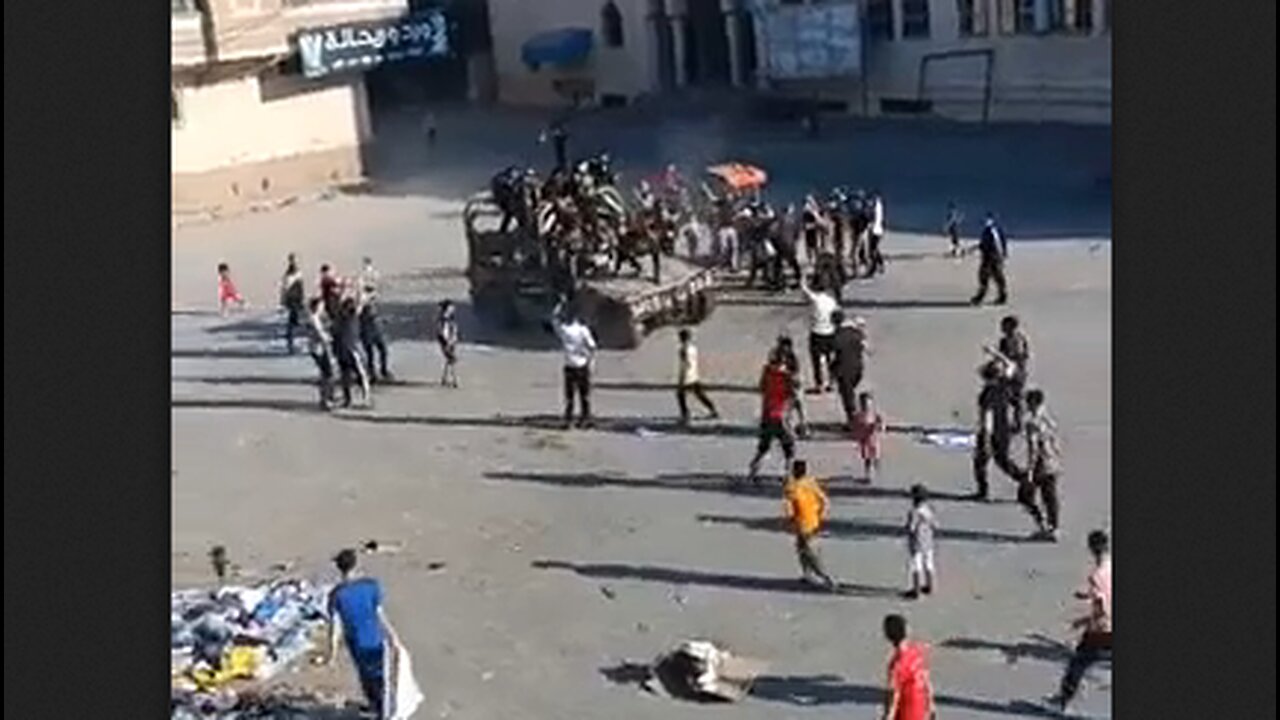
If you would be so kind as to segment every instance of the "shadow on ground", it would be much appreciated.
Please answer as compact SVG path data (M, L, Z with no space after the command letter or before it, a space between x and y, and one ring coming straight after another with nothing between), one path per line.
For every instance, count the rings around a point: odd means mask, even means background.
M554 350L560 348L555 337L541 327L517 327L504 324L479 315L469 300L454 300L460 335L467 344L489 345L521 350ZM416 301L384 301L379 304L380 326L385 340L390 343L407 340L434 342L438 315L438 300ZM276 350L209 350L207 357L262 357L284 354L284 319L281 314L267 317L255 317L210 326L204 329L209 334L240 342L271 343ZM299 346L305 343L303 331L298 329ZM180 358L179 351L175 350L172 356Z
M752 688L751 695L756 698L798 706L815 706L839 704L882 705L886 697L884 687L844 682L840 677L833 675L810 676L763 676L757 679ZM999 701L937 693L934 698L939 710L966 710L1018 717L1060 717L1059 715L1028 701Z
M832 517L823 523L824 534L831 537L852 539L905 538L905 530L902 525L881 523ZM990 543L1008 543L1021 544L1045 542L1026 534L1018 534L940 527L935 532L935 536L944 540ZM710 514L698 514L697 519L702 523L735 525L752 530L785 533L791 532L781 517L774 516L758 517L746 517Z
M538 560L530 565L537 569L570 571L580 576L595 579L638 580L671 584L716 587L738 590L863 597L897 597L901 589L841 582L838 594L808 583L798 578L743 575L647 565L633 565L613 563L578 563L550 560Z
M588 472L527 472L492 471L484 473L485 479L508 482L527 483L569 488L588 489L610 488L653 489L694 492L730 493L774 498L780 495L780 480L764 481L757 485L744 482L744 474L724 473L696 473L662 474L650 477L640 477ZM908 488L873 486L862 484L847 476L834 476L823 483L828 495L834 498L856 498L906 500L911 496ZM935 501L972 502L971 496L964 494L933 492L929 497Z

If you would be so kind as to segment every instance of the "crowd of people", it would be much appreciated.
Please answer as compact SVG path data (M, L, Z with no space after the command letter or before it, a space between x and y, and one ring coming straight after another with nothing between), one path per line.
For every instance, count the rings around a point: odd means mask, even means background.
M296 255L290 253L278 287L280 307L284 315L284 341L288 354L296 354L300 333L305 340L307 350L317 369L320 407L331 410L337 400L336 393L340 388L343 407L352 407L357 394L364 407L372 406L371 385L395 381L389 366L389 350L379 313L379 289L381 277L371 258L364 257L359 273L349 277L340 276L330 264L320 264L314 293L308 294L306 279ZM220 312L225 315L232 305L242 308L248 303L236 288L227 262L218 264L218 295ZM455 329L452 342L457 343Z
M698 256L698 237L711 236L709 260L726 270L747 269L749 287L761 276L775 292L796 287L808 302L809 383L791 337L783 334L765 354L758 381L760 408L756 449L747 466L746 480L761 486L761 465L776 443L784 461L782 493L803 581L837 592L842 587L822 562L817 542L830 508L824 489L798 451L798 441L811 436L804 395L837 395L843 429L866 483L878 480L887 423L864 379L872 351L866 319L844 311L842 291L850 279L884 273L885 206L881 193L835 190L823 201L812 195L778 213L764 200L708 195L711 232L690 236L691 255ZM646 181L636 188L640 211L629 215L619 201L607 156L598 156L568 169L562 156L545 184L529 171L509 170L495 180L493 192L505 214L502 222L547 240L547 250L570 277L586 269L578 260L601 247L580 248L585 238L613 238L612 272L636 258L626 244L634 216L651 239L655 277L660 274L658 255L674 251L683 183L671 168L657 188ZM1016 314L1003 317L995 344L981 346L989 358L979 367L972 455L973 500L990 501L989 467L993 464L1014 483L1018 503L1032 519L1037 539L1058 540L1062 457L1057 426L1049 410L1045 390L1031 385L1031 343ZM342 278L331 265L321 265L315 294L309 297L298 259L290 254L280 286L280 301L285 313L285 342L291 354L300 329L317 369L321 407L332 408L337 383L344 407L352 406L354 394L368 407L373 383L390 381L389 354L378 311L380 275L367 257L357 275ZM550 324L563 349L564 427L592 427L592 374L598 343L568 294L553 312ZM1085 631L1052 704L1061 709L1074 697L1084 670L1110 650L1110 561L1107 534L1095 530L1087 540L1096 562L1083 598L1090 602L1090 614L1077 623ZM884 633L895 649L890 671L891 695L885 718L923 720L933 708L924 647L906 641L906 621L894 614L885 620ZM912 600L935 593L938 579L933 546L938 525L925 485L913 484L903 530L907 548L908 584L902 595ZM978 244L966 250L960 241L961 214L950 205L943 228L952 255L979 254L978 289L971 302L981 303L993 282L1001 305L1009 300L1006 279L1007 238L992 215L986 217ZM675 391L679 425L690 425L689 397L697 400L711 420L721 415L705 386L693 329L683 328L677 333ZM444 361L440 385L457 388L459 329L451 301L439 305L436 338ZM345 618L378 601L365 584L344 584L336 609ZM219 309L244 304L224 263L217 268ZM1017 445L1025 449L1025 462L1013 456Z

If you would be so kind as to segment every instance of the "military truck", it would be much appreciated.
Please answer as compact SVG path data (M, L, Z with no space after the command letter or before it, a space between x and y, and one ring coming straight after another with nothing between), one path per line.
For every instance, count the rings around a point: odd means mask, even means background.
M560 296L538 238L513 228L501 228L502 213L488 191L473 195L464 205L463 220L468 247L467 275L473 307L482 318L512 327L545 325ZM639 346L650 331L669 324L693 325L701 322L713 311L715 276L711 270L668 255L662 259L662 283L656 284L648 277L613 276L578 280L572 301L583 320L593 328L601 347L630 350Z

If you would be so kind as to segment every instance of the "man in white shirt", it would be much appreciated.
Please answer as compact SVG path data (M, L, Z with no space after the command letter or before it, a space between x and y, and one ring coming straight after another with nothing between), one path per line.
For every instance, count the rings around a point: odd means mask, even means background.
M687 328L683 328L678 332L677 399L681 425L688 425L690 418L687 401L687 394L693 394L708 412L708 419L715 419L719 417L717 409L706 393L700 378L697 348L692 339L692 332Z
M562 345L565 357L563 370L565 407L565 428L573 425L574 397L578 397L580 408L578 427L589 427L592 423L590 401L591 379L591 369L597 345L591 330L582 322L574 309L565 314L562 302L554 309L551 324Z
M380 283L380 274L374 266L372 259L366 256L362 260L362 269L359 276L359 292L362 302L371 303L377 300L377 296Z
M736 271L738 267L739 241L737 230L732 221L722 222L716 233L716 248L720 266L731 271Z
M882 239L885 233L885 212L883 200L879 190L872 192L870 222L868 232L870 262L869 275L884 272L884 259L880 249Z
M809 348L815 387L819 393L831 390L830 380L827 376L826 370L834 359L836 326L832 319L832 315L840 306L835 297L823 288L814 290L809 287L806 279L801 275L801 289L810 304L809 337Z

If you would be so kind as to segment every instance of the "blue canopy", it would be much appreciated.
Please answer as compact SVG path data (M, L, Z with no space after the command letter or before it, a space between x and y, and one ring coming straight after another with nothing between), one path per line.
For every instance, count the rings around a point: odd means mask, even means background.
M571 64L582 60L589 54L593 41L593 33L591 29L577 28L561 28L540 33L531 37L524 42L521 49L521 56L524 63L532 68L546 64Z

